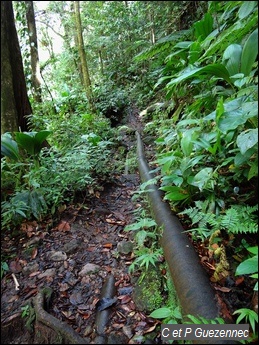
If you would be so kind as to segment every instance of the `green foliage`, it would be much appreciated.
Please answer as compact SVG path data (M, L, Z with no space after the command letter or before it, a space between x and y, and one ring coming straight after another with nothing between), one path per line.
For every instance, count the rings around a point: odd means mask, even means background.
M3 201L1 204L1 208L2 208L1 212L2 220L2 225L3 229L12 227L10 226L13 225L18 225L22 220L26 218L26 213L30 210L28 205L23 201L16 199L15 196L8 201Z
M16 192L15 195L10 198L9 201L2 201L2 217L3 221L2 222L3 228L10 228L12 224L16 225L20 223L22 219L30 218L32 216L39 220L41 216L45 214L47 210L47 206L45 200L43 196L39 190L34 190L28 191L23 190L20 192Z
M7 271L9 271L9 268L7 263L6 262L2 262L1 260L1 280L2 278Z
M90 194L94 193L94 189L98 189L98 183L110 177L113 168L110 157L113 142L107 139L113 136L107 121L100 116L97 120L93 115L85 113L65 122L65 114L61 114L58 118L49 117L47 126L53 130L41 130L37 132L17 133L15 142L8 133L4 137L5 142L14 150L19 149L16 155L19 161L8 161L2 157L2 181L8 194L4 195L3 209L2 216L4 227L8 228L12 225L19 225L22 219L33 217L39 220L49 212L53 215L61 203L72 202L77 191L83 191ZM53 147L42 149L42 144L52 131L49 142ZM76 135L69 136L72 130ZM33 119L37 122L37 116Z
M14 140L13 139L11 133L5 133L1 135L1 155L3 155L15 161L19 160L20 155L19 153L19 149L16 141Z
M182 315L179 306L178 306L174 308L166 307L159 308L153 311L149 316L157 319L161 319L163 320L162 322L166 324L176 324L180 323L182 319Z
M235 315L239 314L238 319L237 317L236 323L238 324L244 319L245 319L245 323L249 323L251 327L254 334L256 333L256 330L255 325L258 324L258 314L254 311L250 309L246 308L242 308L237 310L232 314Z
M162 248L157 249L151 248L143 247L138 250L134 251L134 252L137 257L129 267L129 272L131 273L137 270L138 269L144 268L146 273L148 272L149 266L150 264L156 267L157 263L159 263L161 260L163 253Z
M35 164L35 168L39 166L39 154L43 147L43 143L46 139L51 133L51 131L43 130L38 132L17 132L13 133L16 140L13 139L10 133L4 133L1 137L1 153L7 157L12 159L15 161L19 160L20 162L24 161L24 154L27 153L33 158ZM19 151L19 146L23 150Z
M161 129L156 129L157 158L155 162L160 167L161 175L161 184L160 189L166 193L164 199L169 201L173 208L193 203L197 200L209 200L208 208L214 212L219 213L222 207L222 202L232 204L230 196L235 187L253 180L258 174L258 112L256 72L257 68L256 57L258 53L258 31L255 27L255 23L251 26L251 20L257 17L257 11L251 11L252 5L247 7L242 4L224 4L218 3L215 7L210 4L209 11L203 19L193 25L193 40L178 42L173 46L173 53L167 56L166 64L156 85L163 86L168 98L173 97L176 103L186 104L179 108L181 113L173 114L170 123L160 122ZM240 29L240 24L236 22L237 11L241 16L243 25L246 27L242 33L236 32L237 25ZM213 57L207 53L213 45L215 49L217 43L217 54ZM251 198L256 198L253 192L245 199L240 196L238 202L244 202ZM218 44L218 38L225 40L223 49ZM248 47L254 45L254 53L250 55ZM235 31L237 35L229 36L229 32ZM253 232L254 225L246 231ZM218 28L214 30L216 17ZM247 66L247 70L242 69L242 65ZM239 226L237 232L243 232ZM208 114L209 108L214 110ZM214 9L217 14L212 15ZM223 35L228 32L227 38Z
M22 312L21 317L24 318L28 317L30 313L30 309L31 307L30 305L26 305L21 307Z
M128 231L144 229L150 228L156 226L156 222L153 219L149 218L144 218L132 224L125 226L124 231Z
M187 231L194 233L192 235L200 237L203 239L210 237L216 230L226 230L230 234L242 234L247 233L254 234L258 232L257 217L254 213L258 210L258 206L252 206L232 205L231 208L225 210L221 212L222 213L217 215L214 213L207 213L207 211L203 209L203 203L195 202L196 206L195 207L191 207L179 213L179 215L186 215L192 219L191 225L199 224L197 228L193 228Z
M200 316L196 316L188 314L186 317L188 319L183 323L188 324L225 324L225 323L224 319L220 318L221 317L217 317L214 319L207 319L204 317Z
M96 98L95 104L98 111L103 115L109 118L112 122L115 121L115 122L119 120L121 115L129 103L129 99L126 91L122 88L117 88L115 84L107 81L104 85L95 87L94 94L95 100Z
M252 278L258 279L258 246L253 246L255 247L250 247L246 248L247 250L253 254L253 256L241 262L236 269L235 275L242 275L254 273L253 274L249 276ZM254 290L258 291L258 280L255 285Z
M43 143L46 139L51 133L51 131L43 130L44 131L34 132L17 132L15 133L16 141L21 148L22 148L28 152L31 156L36 157L38 156L43 146L42 145Z

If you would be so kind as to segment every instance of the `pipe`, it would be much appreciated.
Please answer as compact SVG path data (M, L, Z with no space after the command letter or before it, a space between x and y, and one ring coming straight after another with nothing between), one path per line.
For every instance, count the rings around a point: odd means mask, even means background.
M181 306L183 315L188 315L201 316L207 319L214 319L219 316L219 312L214 293L210 283L209 278L200 263L198 256L188 238L178 218L174 215L168 203L162 201L163 193L153 184L147 186L148 197L153 215L157 225L163 228L161 243L166 261L168 264L170 272ZM154 177L149 171L149 167L146 161L144 153L144 149L140 134L136 131L137 143L138 166L142 183L143 183ZM227 341L222 341L218 342L212 339L205 342L214 344L219 343L230 343Z
M96 318L96 328L97 336L95 340L95 344L106 344L107 342L105 331L105 328L109 320L112 310L111 308L108 308L101 311L97 311ZM113 275L109 275L102 289L100 299L105 298L112 298L116 295L115 279Z

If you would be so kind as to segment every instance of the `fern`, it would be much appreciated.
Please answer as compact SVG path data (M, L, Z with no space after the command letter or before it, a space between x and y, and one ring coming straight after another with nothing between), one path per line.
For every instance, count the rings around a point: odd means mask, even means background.
M239 218L237 210L232 207L233 208L229 208L231 209L226 210L226 214L222 216L221 223L221 227L229 231L229 232L233 232L231 230L236 228L239 222Z
M191 220L192 225L198 224L198 227L194 228L188 232L195 232L203 239L208 237L217 230L225 230L229 233L235 234L246 233L258 233L258 223L257 218L255 213L258 209L258 205L252 206L234 205L230 208L225 211L225 214L221 214L216 216L214 213L207 213L202 210L203 206L202 202L196 203L196 207L191 207L179 213L179 215L187 215Z
M229 227L228 231L234 234L243 233L257 233L258 231L258 225L257 212L256 214L254 213L258 211L258 205L252 206L233 205L231 209L235 211L237 215L238 219L236 223Z

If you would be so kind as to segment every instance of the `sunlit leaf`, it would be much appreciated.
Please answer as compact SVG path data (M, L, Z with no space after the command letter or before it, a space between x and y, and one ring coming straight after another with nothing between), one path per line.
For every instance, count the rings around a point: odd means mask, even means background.
M223 55L223 61L226 60L226 67L231 77L239 73L240 71L241 56L242 52L242 48L240 45L236 44L230 44L232 45L228 46Z
M239 147L241 154L245 154L247 151L258 143L258 128L254 128L256 129L251 129L244 131L238 135L237 140L237 146Z
M172 313L171 309L164 307L165 308L161 308L157 309L150 314L149 316L154 318L161 319L169 317Z
M248 76L252 69L254 62L255 62L258 55L258 29L256 29L248 38L245 43L242 51L241 60L241 67L240 71L246 76Z
M12 159L16 161L20 158L18 146L16 142L17 141L14 141L9 133L3 133L5 134L1 135L1 154Z
M173 85L181 82L194 77L201 75L210 75L215 76L221 78L225 80L230 84L232 84L232 81L230 77L229 73L225 66L221 64L211 64L204 67L199 67L201 68L195 67L189 68L182 72L183 73L179 77L175 78L167 84L167 88Z
M239 19L243 19L249 15L254 9L258 4L258 2L256 1L243 1L243 3L238 12Z
M236 270L236 275L240 275L254 273L258 272L258 255L255 255L254 257L247 259L239 264Z
M190 184L195 186L199 188L201 191L207 183L212 177L213 169L209 167L206 168L204 168L199 172L195 175Z

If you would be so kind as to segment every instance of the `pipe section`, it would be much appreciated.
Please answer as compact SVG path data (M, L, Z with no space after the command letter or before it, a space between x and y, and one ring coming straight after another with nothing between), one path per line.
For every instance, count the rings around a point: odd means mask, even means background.
M188 315L201 316L208 319L213 319L220 316L214 293L210 283L209 278L200 263L198 256L188 238L178 218L173 214L169 204L163 201L163 193L153 184L147 186L148 197L152 213L157 225L163 227L163 232L161 242L165 258L168 264L170 272L181 306L183 315ZM150 170L145 158L143 144L139 132L136 132L137 142L137 147L138 165L142 183L143 183L154 177L149 171ZM205 343L218 343L214 338ZM226 343L221 340L220 344Z

